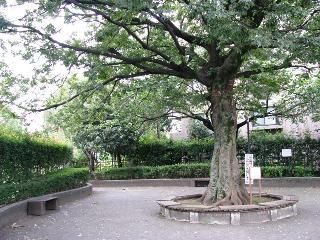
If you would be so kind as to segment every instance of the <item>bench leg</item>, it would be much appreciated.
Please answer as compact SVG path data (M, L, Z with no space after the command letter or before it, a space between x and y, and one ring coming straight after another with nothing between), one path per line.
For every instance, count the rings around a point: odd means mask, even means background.
M45 202L29 202L28 205L28 215L35 215L40 216L45 214L46 210Z
M57 199L52 199L54 200L50 200L46 202L45 206L46 210L56 210L57 208Z

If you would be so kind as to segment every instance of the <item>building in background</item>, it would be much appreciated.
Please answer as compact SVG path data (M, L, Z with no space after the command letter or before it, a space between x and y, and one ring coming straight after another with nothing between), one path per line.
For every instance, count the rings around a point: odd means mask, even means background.
M259 118L252 122L249 123L249 131L258 131L264 130L271 133L280 132L284 133L286 135L296 138L302 138L308 136L314 139L320 140L320 122L313 121L310 116L305 116L301 122L293 122L292 120L275 116L270 117ZM190 138L189 130L193 119L189 118L179 118L172 120L172 128L168 133L168 137L173 140L181 140ZM247 129L246 125L239 129L239 136L247 137Z
M281 132L289 136L296 138L302 138L306 136L319 140L320 138L320 122L314 122L310 116L305 116L301 122L294 122L289 119L272 116L272 117L259 118L255 121L249 123L249 131L255 131L264 130L270 132ZM247 127L243 125L243 127L239 129L239 136L247 136Z

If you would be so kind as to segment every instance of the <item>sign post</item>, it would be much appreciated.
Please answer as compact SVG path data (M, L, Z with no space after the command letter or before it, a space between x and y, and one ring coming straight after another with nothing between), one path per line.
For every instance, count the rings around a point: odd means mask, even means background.
M261 198L261 168L259 167L254 167L250 168L250 176L252 180L256 179L259 180L259 195Z
M250 172L250 168L253 167L253 154L245 154L245 184L250 184L250 181L252 185L253 182L251 181L250 180L250 175L249 177Z

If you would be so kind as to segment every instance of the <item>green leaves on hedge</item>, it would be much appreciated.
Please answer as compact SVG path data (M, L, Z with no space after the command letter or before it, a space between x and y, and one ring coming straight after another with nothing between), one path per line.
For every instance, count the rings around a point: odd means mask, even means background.
M41 137L37 137L9 131L0 127L0 183L20 182L28 179L36 175L40 175L60 168L67 164L72 158L72 148L65 144L59 143L52 140Z
M161 139L162 140L152 140L140 141L136 148L136 151L128 156L128 161L133 163L135 165L156 166L163 165L168 165L181 163L182 158L186 156L186 161L198 162L205 161L209 160L211 156L213 149L213 140L205 140L197 141L199 140L181 141L173 141Z
M95 172L95 178L101 180L114 180L137 179L148 179L171 178L208 178L210 170L210 163L197 163L195 164L178 164L174 165L154 166L153 167L149 166L130 167L120 168L115 168L105 169L101 171ZM281 166L266 166L261 168L262 176L266 178L275 177L301 177L312 176L313 172L311 168L306 168L302 166L289 167ZM244 171L242 168L241 172L244 177Z
M208 177L209 173L210 165L205 163L198 163L196 164L182 164L159 166L155 167L145 166L135 167L117 168L105 169L101 171L95 172L95 178L98 179L116 180L125 179L146 179L169 178L201 178Z
M0 185L0 204L6 204L26 199L28 198L42 195L67 190L83 186L88 182L89 173L87 169L75 168L71 168L62 170L43 176L39 177L23 183L15 184L6 184Z
M288 167L291 169L296 166L302 166L306 168L310 168L315 172L319 171L320 162L319 158L320 148L320 142L309 138L299 139L290 138L281 134L256 134L251 136L250 143L250 150L254 155L256 166L283 166ZM213 151L213 146L214 144L212 140L199 140L177 141L148 139L144 141L140 141L136 148L136 151L128 156L128 161L134 165L139 166L153 166L168 165L182 163L182 158L186 159L184 163L209 162ZM244 156L248 148L248 143L243 139L238 139L238 151L237 156L240 163L244 164ZM283 148L292 148L293 156L288 158L280 156Z

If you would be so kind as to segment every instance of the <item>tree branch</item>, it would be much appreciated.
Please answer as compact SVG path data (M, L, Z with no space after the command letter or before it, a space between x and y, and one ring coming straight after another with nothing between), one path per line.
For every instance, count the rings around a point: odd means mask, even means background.
M195 36L181 30L172 23L171 21L160 14L158 15L154 13L150 10L147 11L147 12L161 23L165 29L170 29L174 35L182 39L191 44L195 44L204 48L207 48L207 44L205 44L204 40L200 37Z
M286 61L280 65L271 66L267 68L263 68L251 70L249 70L237 73L236 76L236 78L244 77L247 78L252 76L255 75L265 72L267 72L279 70L293 67L293 66L290 62L286 62Z
M142 47L143 48L152 52L155 53L160 56L164 59L168 61L170 61L170 58L162 52L159 50L153 47L151 47L145 43L125 24L120 22L113 19L105 13L97 9L92 8L87 6L82 5L84 4L79 4L79 2L74 0L69 0L68 2L72 3L77 6L84 9L89 10L95 13L96 14L101 16L109 22L117 26L121 27L131 36L139 43Z
M0 102L12 104L26 111L33 112L40 112L45 111L51 109L53 109L66 104L72 101L82 95L89 92L98 90L103 86L104 86L113 81L118 81L122 79L126 79L149 75L149 73L147 72L138 72L133 74L125 75L117 75L110 78L101 83L89 88L83 90L78 93L75 94L69 98L63 101L46 107L40 108L27 108L23 106L7 101L1 101L0 99Z
M182 111L178 111L176 112L184 115L190 118L195 119L201 121L204 125L204 126L208 128L209 130L214 131L213 125L212 124L210 120L206 118L204 118L199 115L192 113L187 113Z
M309 15L305 17L304 21L299 25L295 27L289 29L279 30L279 32L287 33L295 31L304 29L305 26L311 21L314 16L315 15L319 13L320 13L320 9L314 9Z
M19 28L26 29L30 32L35 33L39 35L45 39L62 47L63 48L67 48L76 51L86 52L87 53L100 56L104 56L116 59L121 60L138 68L142 70L147 71L151 74L155 74L168 75L189 79L195 78L196 75L192 69L188 68L187 69L172 62L168 63L158 59L154 59L151 57L137 57L135 58L131 57L127 57L121 54L113 48L106 49L104 50L96 48L90 48L78 46L75 46L61 42L35 28L31 26L19 25L8 23L8 26L15 28ZM151 67L140 64L143 63L148 63L146 62L155 63L163 67L157 67L153 66ZM9 32L19 32L19 30L9 29Z

